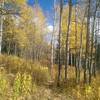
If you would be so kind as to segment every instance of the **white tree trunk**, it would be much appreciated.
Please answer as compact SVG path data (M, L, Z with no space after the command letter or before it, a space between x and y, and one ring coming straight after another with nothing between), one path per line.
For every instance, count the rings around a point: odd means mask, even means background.
M0 17L0 53L1 55L1 50L2 48L1 49L2 45L2 38L3 26L3 18L1 14Z
M1 11L0 16L0 53L1 55L2 43L2 39L3 27L3 16ZM3 2L0 6L0 7L2 11Z

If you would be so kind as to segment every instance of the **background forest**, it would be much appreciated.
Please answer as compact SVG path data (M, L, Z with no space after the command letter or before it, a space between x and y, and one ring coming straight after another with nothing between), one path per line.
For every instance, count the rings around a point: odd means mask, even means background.
M53 0L52 13L46 12L42 9L39 3L39 0L33 0L35 5L29 5L27 0L0 0L0 100L100 100L100 0ZM48 24L48 18L52 18L53 24Z

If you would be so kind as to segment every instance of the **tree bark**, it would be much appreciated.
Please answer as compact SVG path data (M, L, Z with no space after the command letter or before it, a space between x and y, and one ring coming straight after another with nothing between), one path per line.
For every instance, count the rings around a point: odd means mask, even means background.
M86 46L85 59L85 63L84 76L84 83L88 82L87 81L87 68L89 68L89 50L90 49L89 46L90 45L89 42L90 30L89 26L90 28L90 1L92 0L88 0L87 4L88 2L88 6L87 9L88 7L87 12L87 27L86 40ZM90 69L89 69L89 73L90 73Z
M61 74L61 24L62 16L63 4L63 0L60 0L60 14L59 27L59 36L58 43L59 41L58 54L58 77L57 86L60 86L60 82Z
M91 26L92 30L91 43L91 63L90 61L91 66L90 64L91 70L93 70L93 72L95 72L95 68L93 68L97 66L94 66L93 61L93 57L94 59L93 55L94 43L94 30L95 26L96 14L97 9L98 5L96 0L96 8L94 13L92 26L92 28ZM89 80L91 81L91 76L90 74ZM94 73L94 78L96 76ZM96 49L96 48L95 47L95 49ZM95 61L94 60L94 62L95 62Z
M69 0L69 11L68 22L66 36L66 51L65 49L66 53L65 64L65 82L67 79L67 70L69 63L69 37L71 25L71 21L72 7L72 0Z
M2 9L4 4L3 1L0 5L1 9L0 18L0 53L1 55L2 45L2 40L3 28L3 20Z
M78 64L77 53L77 8L75 4L75 71L76 81L77 83L77 68ZM77 3L77 0L76 1Z

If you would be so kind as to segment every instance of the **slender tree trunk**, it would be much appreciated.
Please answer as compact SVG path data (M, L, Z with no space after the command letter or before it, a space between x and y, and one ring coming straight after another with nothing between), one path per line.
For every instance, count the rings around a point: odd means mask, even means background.
M60 0L60 14L59 27L59 38L58 42L59 42L58 55L59 55L58 58L59 62L58 63L58 79L57 86L60 86L60 82L61 74L61 60L60 62L61 58L61 24L62 16L63 4L63 0Z
M1 55L2 45L2 41L3 29L3 20L2 9L4 4L3 1L2 1L0 5L1 10L0 15L0 53Z
M92 30L91 43L91 60L90 65L91 63L90 68L91 66L92 70L94 70L93 72L95 72L95 69L94 67L95 67L93 64L93 59L94 59L93 55L94 43L94 34L95 22L96 16L97 6L98 6L96 1L96 8L94 13L92 26L92 28L91 26ZM91 76L90 74L89 80L91 81ZM94 78L96 76L94 73ZM95 61L94 60L94 62L95 62Z
M89 68L89 49L90 51L89 46L90 45L89 42L90 30L89 26L90 28L90 1L92 0L88 0L88 5L87 14L88 12L87 17L87 27L86 40L86 48L85 59L85 63L84 76L84 83L88 82L87 81L87 68ZM90 73L90 68L89 70L89 75Z
M17 53L17 45L18 44L14 43L14 55L18 56Z
M51 79L53 79L53 66L54 66L54 43L53 43L54 42L54 39L53 39L54 38L52 34L52 40L51 40L51 68L50 68ZM53 33L52 33L53 34Z
M69 10L68 23L66 35L66 51L65 49L66 53L65 66L65 80L67 80L67 70L69 63L69 37L71 25L69 24L71 24L71 20L72 8L72 0L69 0Z
M95 77L96 77L96 73L97 61L97 48L98 50L97 43L97 37L94 39L96 39L95 42L95 51L94 62L93 75Z
M70 55L71 59L71 66L73 66L73 55L71 51Z
M77 83L81 82L80 81L80 70L82 67L82 54L83 48L82 50L83 40L83 33L84 21L86 13L86 9L82 20L81 28L80 39L80 44L79 49L80 47L79 52L79 60L77 68Z
M7 54L10 55L11 47L11 42L8 42Z
M77 72L78 70L77 83L81 82L80 81L80 70L82 66L82 50L83 38L83 28L84 22L83 24L84 20L84 17L83 19L81 28L80 39L80 44L79 57L78 69ZM85 14L84 13L84 15L85 15Z
M77 74L78 76L77 69L78 64L77 53L77 48L78 50L77 45L77 8L75 4L75 70L76 82L77 84ZM77 0L76 0L76 4L77 4Z
M54 38L55 30L55 26L56 14L56 8L55 10L56 6L56 0L54 0L54 20L53 18L54 22L53 25L53 30L51 42L51 66L50 71L51 75L51 79L54 79L54 72L53 74L54 70L53 72L54 68Z

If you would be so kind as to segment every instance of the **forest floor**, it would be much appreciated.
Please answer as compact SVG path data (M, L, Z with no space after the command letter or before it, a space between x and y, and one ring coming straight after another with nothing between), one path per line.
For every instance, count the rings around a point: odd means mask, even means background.
M86 85L75 85L75 84L74 82L69 85L70 81L67 85L67 83L61 83L61 86L59 87L57 87L55 83L48 83L48 85L38 86L38 88L36 92L36 94L35 92L32 98L32 100L100 100L100 78L96 80L94 80L94 82L90 85L92 86Z
M69 73L68 72L69 76L67 82L64 82L63 79L61 80L60 86L58 88L56 79L53 81L47 80L49 81L45 82L43 83L45 84L37 85L37 89L36 90L32 96L31 99L26 99L29 100L100 100L100 75L98 72L96 78L92 78L92 82L91 85L85 84L84 84L82 79L81 82L77 85L75 81L75 76L74 69L75 68L71 67L68 69ZM62 69L62 79L63 78L63 72L64 70ZM81 79L83 76L84 75L81 75Z
M52 81L51 81L49 72L48 67L45 67L37 62L34 63L30 61L27 61L23 59L17 57L11 56L1 55L3 56L0 56L0 95L0 100L100 100L100 74L98 71L96 77L97 78L92 78L92 82L91 85L85 84L83 82L83 70L81 70L81 80L79 85L76 84L75 79L75 68L73 67L69 67L68 70L68 78L67 82L64 82L64 69L62 68L61 82L59 87L57 87L57 67L55 67L55 69L54 73L55 79Z

